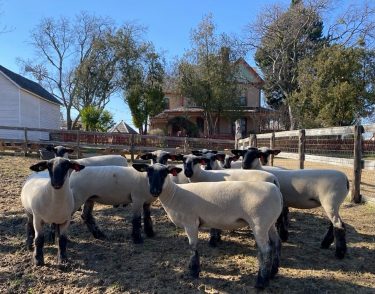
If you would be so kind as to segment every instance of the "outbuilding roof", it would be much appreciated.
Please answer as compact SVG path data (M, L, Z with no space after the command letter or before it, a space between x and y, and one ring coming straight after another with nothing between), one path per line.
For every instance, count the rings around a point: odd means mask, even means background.
M108 132L112 133L116 132L120 133L137 134L138 134L135 130L122 120L118 123L118 124L111 128Z
M8 69L0 65L0 71L11 80L21 88L34 94L44 99L57 104L62 105L62 103L53 95L37 83L20 75L15 73Z

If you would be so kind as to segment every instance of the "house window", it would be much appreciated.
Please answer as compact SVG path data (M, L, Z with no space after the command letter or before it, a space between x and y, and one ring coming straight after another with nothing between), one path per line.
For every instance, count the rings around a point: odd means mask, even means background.
M239 98L239 102L240 106L247 106L247 101L246 96L240 96Z
M164 97L164 102L165 108L163 109L169 109L170 107L170 98L168 97Z

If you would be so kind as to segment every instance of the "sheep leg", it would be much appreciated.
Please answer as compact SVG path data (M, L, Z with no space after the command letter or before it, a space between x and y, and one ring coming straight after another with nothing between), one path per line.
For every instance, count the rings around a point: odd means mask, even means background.
M189 241L190 249L192 254L190 258L189 266L188 266L190 273L190 275L194 278L199 278L199 274L201 270L200 265L200 261L199 254L197 249L198 237L198 226L185 226L185 231L188 237Z
M141 215L139 212L133 214L132 223L132 234L131 234L133 241L135 244L139 244L143 243L143 239L141 233L142 226L141 221Z
M213 228L211 228L210 231L210 235L209 246L213 247L217 247L217 244L220 240L221 242L221 230Z
M26 240L26 246L29 251L31 251L33 248L33 244L35 236L35 232L33 224L33 218L31 214L27 214L26 234L27 239Z
M41 220L34 216L33 222L35 234L35 239L34 241L35 247L33 255L33 262L36 266L40 266L44 265L44 259L43 250L44 244L43 225L42 220Z
M83 208L83 210L81 216L87 226L88 230L93 234L94 238L103 240L106 239L106 235L99 229L92 214L93 209L94 205L94 201L90 199L89 199L84 203Z
M144 227L144 231L147 237L154 237L153 225L151 217L151 209L150 211L151 204L149 203L144 203L143 205L143 209Z
M275 226L274 225L270 227L269 235L270 239L270 243L272 250L272 263L270 275L270 278L273 278L278 272L280 260L281 252L281 244L280 239L277 233Z
M341 228L337 227L334 227L334 236L336 245L336 249L335 256L340 259L344 258L345 255L347 250L346 239L345 237L346 233L345 225L343 222Z
M259 267L257 279L255 286L255 288L263 289L269 284L270 274L272 266L272 252L269 240L268 230L264 230L258 226L253 230L258 248L258 257Z
M334 241L333 225L332 222L329 226L328 230L325 236L324 237L323 241L321 242L321 246L320 248L324 249L328 249L330 246Z
M69 228L70 220L63 224L57 225L56 225L58 229L59 240L58 253L58 262L59 264L63 264L67 263L67 257L66 248L68 239L67 238L66 233L68 226Z
M333 232L336 248L335 256L340 259L344 258L345 254L346 254L347 248L345 234L345 226L340 217L338 212L339 208L340 207L332 207L332 205L326 205L322 203L323 208L325 211L333 226Z
M277 230L279 234L281 241L286 242L288 239L289 234L288 229L289 225L288 214L289 212L288 207L284 207L281 214L280 215L276 222Z

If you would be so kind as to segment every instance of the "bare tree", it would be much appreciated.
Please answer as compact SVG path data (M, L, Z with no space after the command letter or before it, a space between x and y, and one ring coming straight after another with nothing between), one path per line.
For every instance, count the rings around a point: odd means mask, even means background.
M77 81L75 75L76 68L80 64L87 58L92 50L93 41L105 31L106 31L111 24L110 20L88 15L87 13L83 12L78 15L74 21L61 16L59 19L43 18L40 22L31 32L31 39L30 43L35 50L35 59L31 60L18 60L24 71L34 76L40 83L48 88L63 104L66 110L67 128L70 129L73 127L71 113L73 108L78 105L79 96L77 96Z

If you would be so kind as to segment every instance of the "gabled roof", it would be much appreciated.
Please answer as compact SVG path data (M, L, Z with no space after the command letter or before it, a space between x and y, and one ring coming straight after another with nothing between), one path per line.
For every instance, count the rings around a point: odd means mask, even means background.
M121 133L134 134L138 134L137 132L122 120L118 123L118 124L111 128L108 132L112 133L116 132Z
M259 86L261 87L264 83L264 81L259 75L254 68L249 65L245 60L245 59L241 57L235 62L238 64L240 64L248 71L250 78L245 79L245 83L248 82L254 84L255 86Z
M12 81L16 84L21 88L34 94L44 99L57 104L62 105L62 103L58 100L50 93L37 83L22 76L13 72L6 68L0 65L0 71Z

